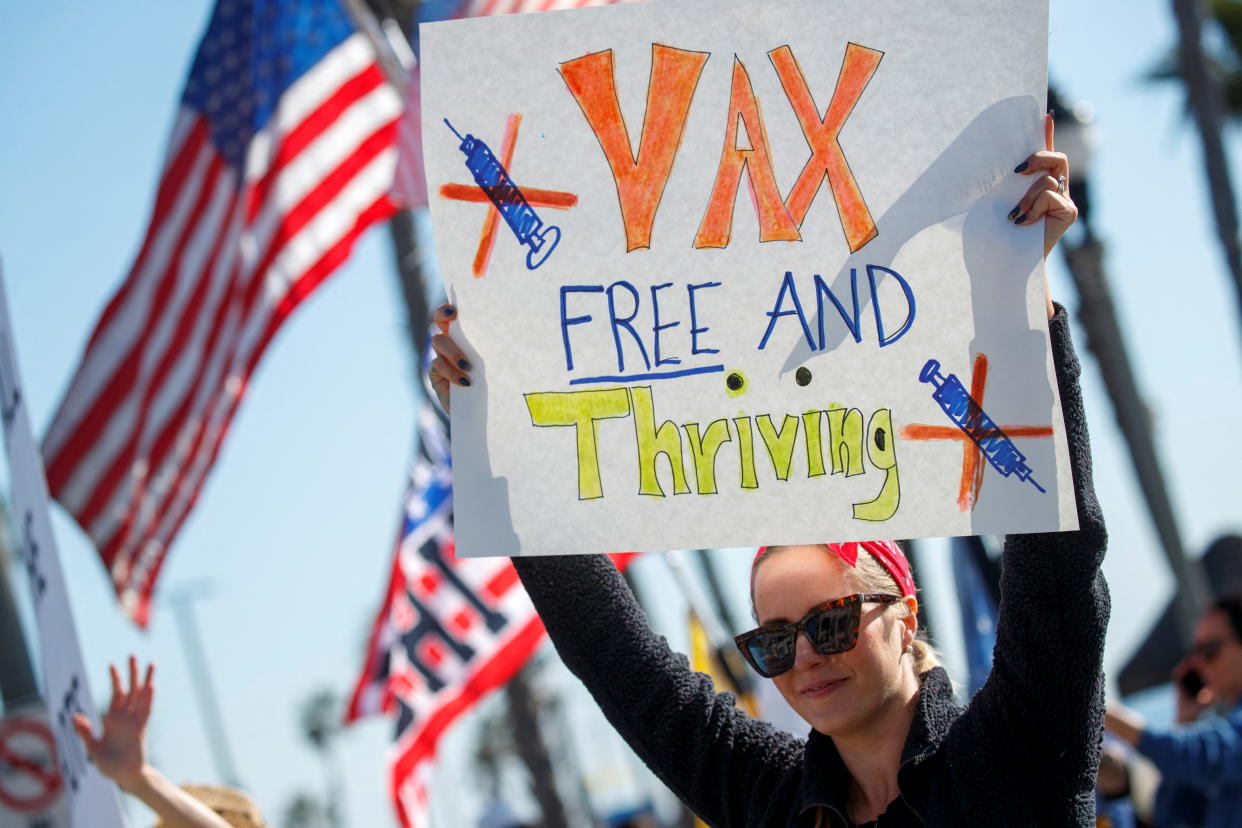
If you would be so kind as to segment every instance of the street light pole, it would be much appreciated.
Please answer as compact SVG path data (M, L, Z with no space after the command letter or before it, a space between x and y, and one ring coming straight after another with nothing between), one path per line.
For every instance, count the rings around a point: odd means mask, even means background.
M218 774L225 784L237 788L241 786L233 761L228 740L193 608L193 602L205 596L205 582L201 581L183 586L169 596L168 603L173 609L182 646L186 653L191 680L202 717L214 763Z

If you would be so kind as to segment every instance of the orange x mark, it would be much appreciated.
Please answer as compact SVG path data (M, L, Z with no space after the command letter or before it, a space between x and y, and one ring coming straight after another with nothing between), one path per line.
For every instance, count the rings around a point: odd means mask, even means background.
M472 264L473 275L477 278L484 277L494 246L499 212L489 199L488 195L476 184L450 184L441 185L438 193L442 199L488 204L478 248ZM565 210L575 206L579 198L572 193L534 188L522 188L522 195L532 207L546 207ZM512 158L522 117L521 113L512 113L507 118L500 156L500 161L503 168L511 173Z
M960 440L963 444L963 464L958 499L960 511L972 511L977 503L983 480L983 474L987 464L978 446L958 427L923 424L911 424L901 428L901 436L906 439L919 441L942 440ZM981 408L987 379L988 361L985 354L979 352L976 356L972 372L970 395ZM998 431L1011 438L1046 438L1052 435L1052 426L1007 426L999 426ZM983 436L992 437L995 433L985 432Z

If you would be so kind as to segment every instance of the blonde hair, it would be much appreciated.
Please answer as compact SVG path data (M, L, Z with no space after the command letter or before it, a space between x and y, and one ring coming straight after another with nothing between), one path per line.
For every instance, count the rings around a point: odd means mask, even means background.
M257 805L249 795L237 789L224 786L186 783L180 788L210 809L232 828L269 828ZM166 828L167 823L162 820L156 822L153 828Z
M867 592L889 592L895 594L901 594L894 577L870 554L860 554L854 568L854 573L861 587ZM919 676L941 665L940 656L928 638L926 630L922 628L917 630L914 640L911 645L915 674ZM895 604L905 616L913 615L908 604L903 601Z
M868 553L858 555L856 563L852 570L861 592L901 594L901 590L895 579L874 556ZM925 629L919 629L910 647L915 675L920 677L929 671L942 665L940 655L929 639ZM755 575L761 562L787 547L773 546L764 549L753 562L751 576L751 600L752 614L757 618L754 589ZM889 606L899 607L905 618L913 615L907 603L902 601ZM825 544L819 544L826 552L830 552Z

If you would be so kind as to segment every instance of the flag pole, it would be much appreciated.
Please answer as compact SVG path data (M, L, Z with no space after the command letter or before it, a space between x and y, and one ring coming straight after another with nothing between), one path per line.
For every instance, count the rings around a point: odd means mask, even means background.
M393 248L395 266L406 310L409 343L415 358L413 363L418 387L423 387L419 375L423 361L426 333L431 320L431 309L423 276L413 212L407 209L397 210L389 220L388 229ZM404 90L417 59L409 43L410 32L391 16L378 16L364 0L343 0L343 5L361 32L369 40L378 56L387 80L405 97ZM411 21L417 18L419 1L405 3Z
M361 33L369 40L377 55L381 68L390 84L399 92L404 90L409 73L415 62L414 54L408 43L401 38L399 25L387 17L382 23L363 0L342 0L342 5ZM395 37L393 26L397 26ZM392 23L386 27L384 23Z

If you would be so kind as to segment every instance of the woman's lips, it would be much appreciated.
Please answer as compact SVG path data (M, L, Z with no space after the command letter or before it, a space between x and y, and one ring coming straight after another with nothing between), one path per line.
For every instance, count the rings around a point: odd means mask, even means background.
M834 692L848 680L845 678L837 678L818 681L806 686L800 691L803 696L811 698L822 698L827 696Z

